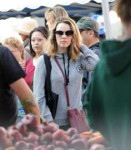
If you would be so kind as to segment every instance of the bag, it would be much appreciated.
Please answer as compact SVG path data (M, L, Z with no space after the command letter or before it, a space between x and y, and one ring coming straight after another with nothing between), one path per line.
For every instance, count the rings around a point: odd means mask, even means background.
M46 103L48 106L51 112L53 118L55 118L57 108L58 100L58 94L53 93L51 90L51 82L50 78L51 72L51 66L50 57L45 54L42 56L44 56L45 66L46 66L47 74L45 81L45 91Z
M64 80L64 86L66 98L68 109L67 111L68 117L71 127L73 127L77 129L79 133L87 131L91 130L90 129L88 125L86 120L86 116L84 110L72 109L70 109L70 104L68 90L66 82L66 78L62 69L56 57L55 56L55 61L59 68L63 76Z
M68 117L71 127L76 128L78 131L78 133L85 132L85 131L89 131L90 129L86 120L86 115L84 111L85 110L72 109L68 109Z

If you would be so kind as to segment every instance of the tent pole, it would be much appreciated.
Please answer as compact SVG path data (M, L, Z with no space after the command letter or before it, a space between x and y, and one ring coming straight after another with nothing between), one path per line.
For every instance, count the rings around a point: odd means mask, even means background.
M108 0L102 0L102 9L104 18L106 33L106 39L112 39L111 27L109 13L109 5Z

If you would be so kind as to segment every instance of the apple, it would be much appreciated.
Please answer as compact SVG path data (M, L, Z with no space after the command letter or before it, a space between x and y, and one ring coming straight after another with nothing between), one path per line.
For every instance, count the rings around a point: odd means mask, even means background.
M24 115L26 116L20 121L24 124L26 124L29 130L34 130L37 125L38 125L38 121L36 115L30 114L26 114L28 115Z
M87 145L84 139L80 138L82 139L76 139L71 142L71 146L77 150L87 150Z
M19 132L23 134L23 135L27 135L27 130L28 132L27 125L21 122L18 124L17 124Z
M36 128L34 132L38 135L41 136L44 132L44 128L43 124L39 124L41 125L36 126Z
M76 128L70 127L72 128L70 128L66 131L69 136L71 137L76 134L78 134L78 132Z
M24 141L17 141L15 144L15 146L16 150L26 150L28 148L28 144Z
M39 140L39 136L33 132L30 132L26 139L28 142L34 143L34 142Z
M13 137L13 141L19 141L23 139L23 135L17 130L10 129L9 132L8 130L9 135Z
M13 146L12 145L12 137L8 134L7 130L3 127L0 127L0 146L5 147Z
M35 150L46 150L48 149L44 146L39 146L34 149Z
M64 141L55 141L54 144L58 147L66 148L67 147L67 143Z
M43 132L49 132L54 133L57 129L58 131L58 128L50 124L49 124L45 126L44 126L43 130L45 131Z
M69 136L67 135L66 131L62 130L63 129L59 129L55 132L54 132L52 136L54 140L59 140L57 141L62 140L63 140L67 142L70 142L71 140Z
M43 144L51 144L53 140L52 138L52 134L49 132L48 132L44 133L44 134L40 136L40 143Z

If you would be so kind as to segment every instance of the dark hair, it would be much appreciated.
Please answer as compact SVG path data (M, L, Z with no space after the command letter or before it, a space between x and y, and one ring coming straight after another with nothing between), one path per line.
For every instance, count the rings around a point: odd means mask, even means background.
M30 43L30 54L34 57L36 54L32 47L31 40L32 34L37 31L41 33L42 33L43 36L47 39L49 35L47 28L43 26L39 26L37 27L30 32L30 37L29 35Z
M99 38L99 33L94 31L94 36L97 38Z

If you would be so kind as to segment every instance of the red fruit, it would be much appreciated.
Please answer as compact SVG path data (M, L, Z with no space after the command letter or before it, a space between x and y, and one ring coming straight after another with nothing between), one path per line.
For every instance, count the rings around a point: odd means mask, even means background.
M47 146L47 149L50 150L54 150L55 146L52 144L51 144Z
M60 140L68 142L72 141L71 140L70 138L64 130L58 129L57 131L53 133L53 136L52 136L54 140L58 140L59 141Z
M12 136L14 141L19 141L23 139L23 135L17 130L13 130L13 128L11 131L11 128L8 132L10 136L11 135Z
M12 138L8 133L5 128L1 127L0 128L0 146L7 147L12 146Z
M52 136L54 140L63 140L63 139L65 136L66 132L60 129L53 133L53 136Z
M34 149L35 150L47 150L45 146L39 146Z
M53 139L52 138L52 134L48 132L46 134L45 132L42 136L41 134L40 141L40 143L43 144L48 144L52 143Z
M55 141L54 144L58 147L66 148L67 147L67 143L64 141Z
M71 137L76 134L78 134L78 132L76 128L70 128L67 130L67 134Z
M4 127L0 127L0 137L5 135L7 132L5 128Z
M18 127L19 132L23 134L24 135L28 134L27 133L27 129L28 131L27 126L27 125L21 122L17 125Z
M49 125L48 124L48 122L44 121L41 123L45 126Z
M44 132L49 132L53 133L57 130L59 129L54 126L50 124L51 125L47 124L49 125L44 126L43 130L44 128Z
M65 149L61 147L57 147L53 150L63 150Z
M8 131L13 130L19 130L18 126L14 125L13 125L9 127L8 126Z
M22 120L22 123L27 125L29 129L33 129L38 125L38 121L36 115L31 114L27 114Z
M44 127L41 123L40 125L36 126L35 133L39 135L42 135L44 132Z
M28 148L28 144L24 141L17 141L15 145L16 150L26 150Z
M36 146L32 143L27 143L27 146L29 150L33 150L35 147Z
M84 139L80 138L82 139L77 139L72 141L71 144L72 147L77 150L87 150L87 145Z
M32 132L31 131L26 139L27 141L32 143L39 140L39 136L36 134Z

